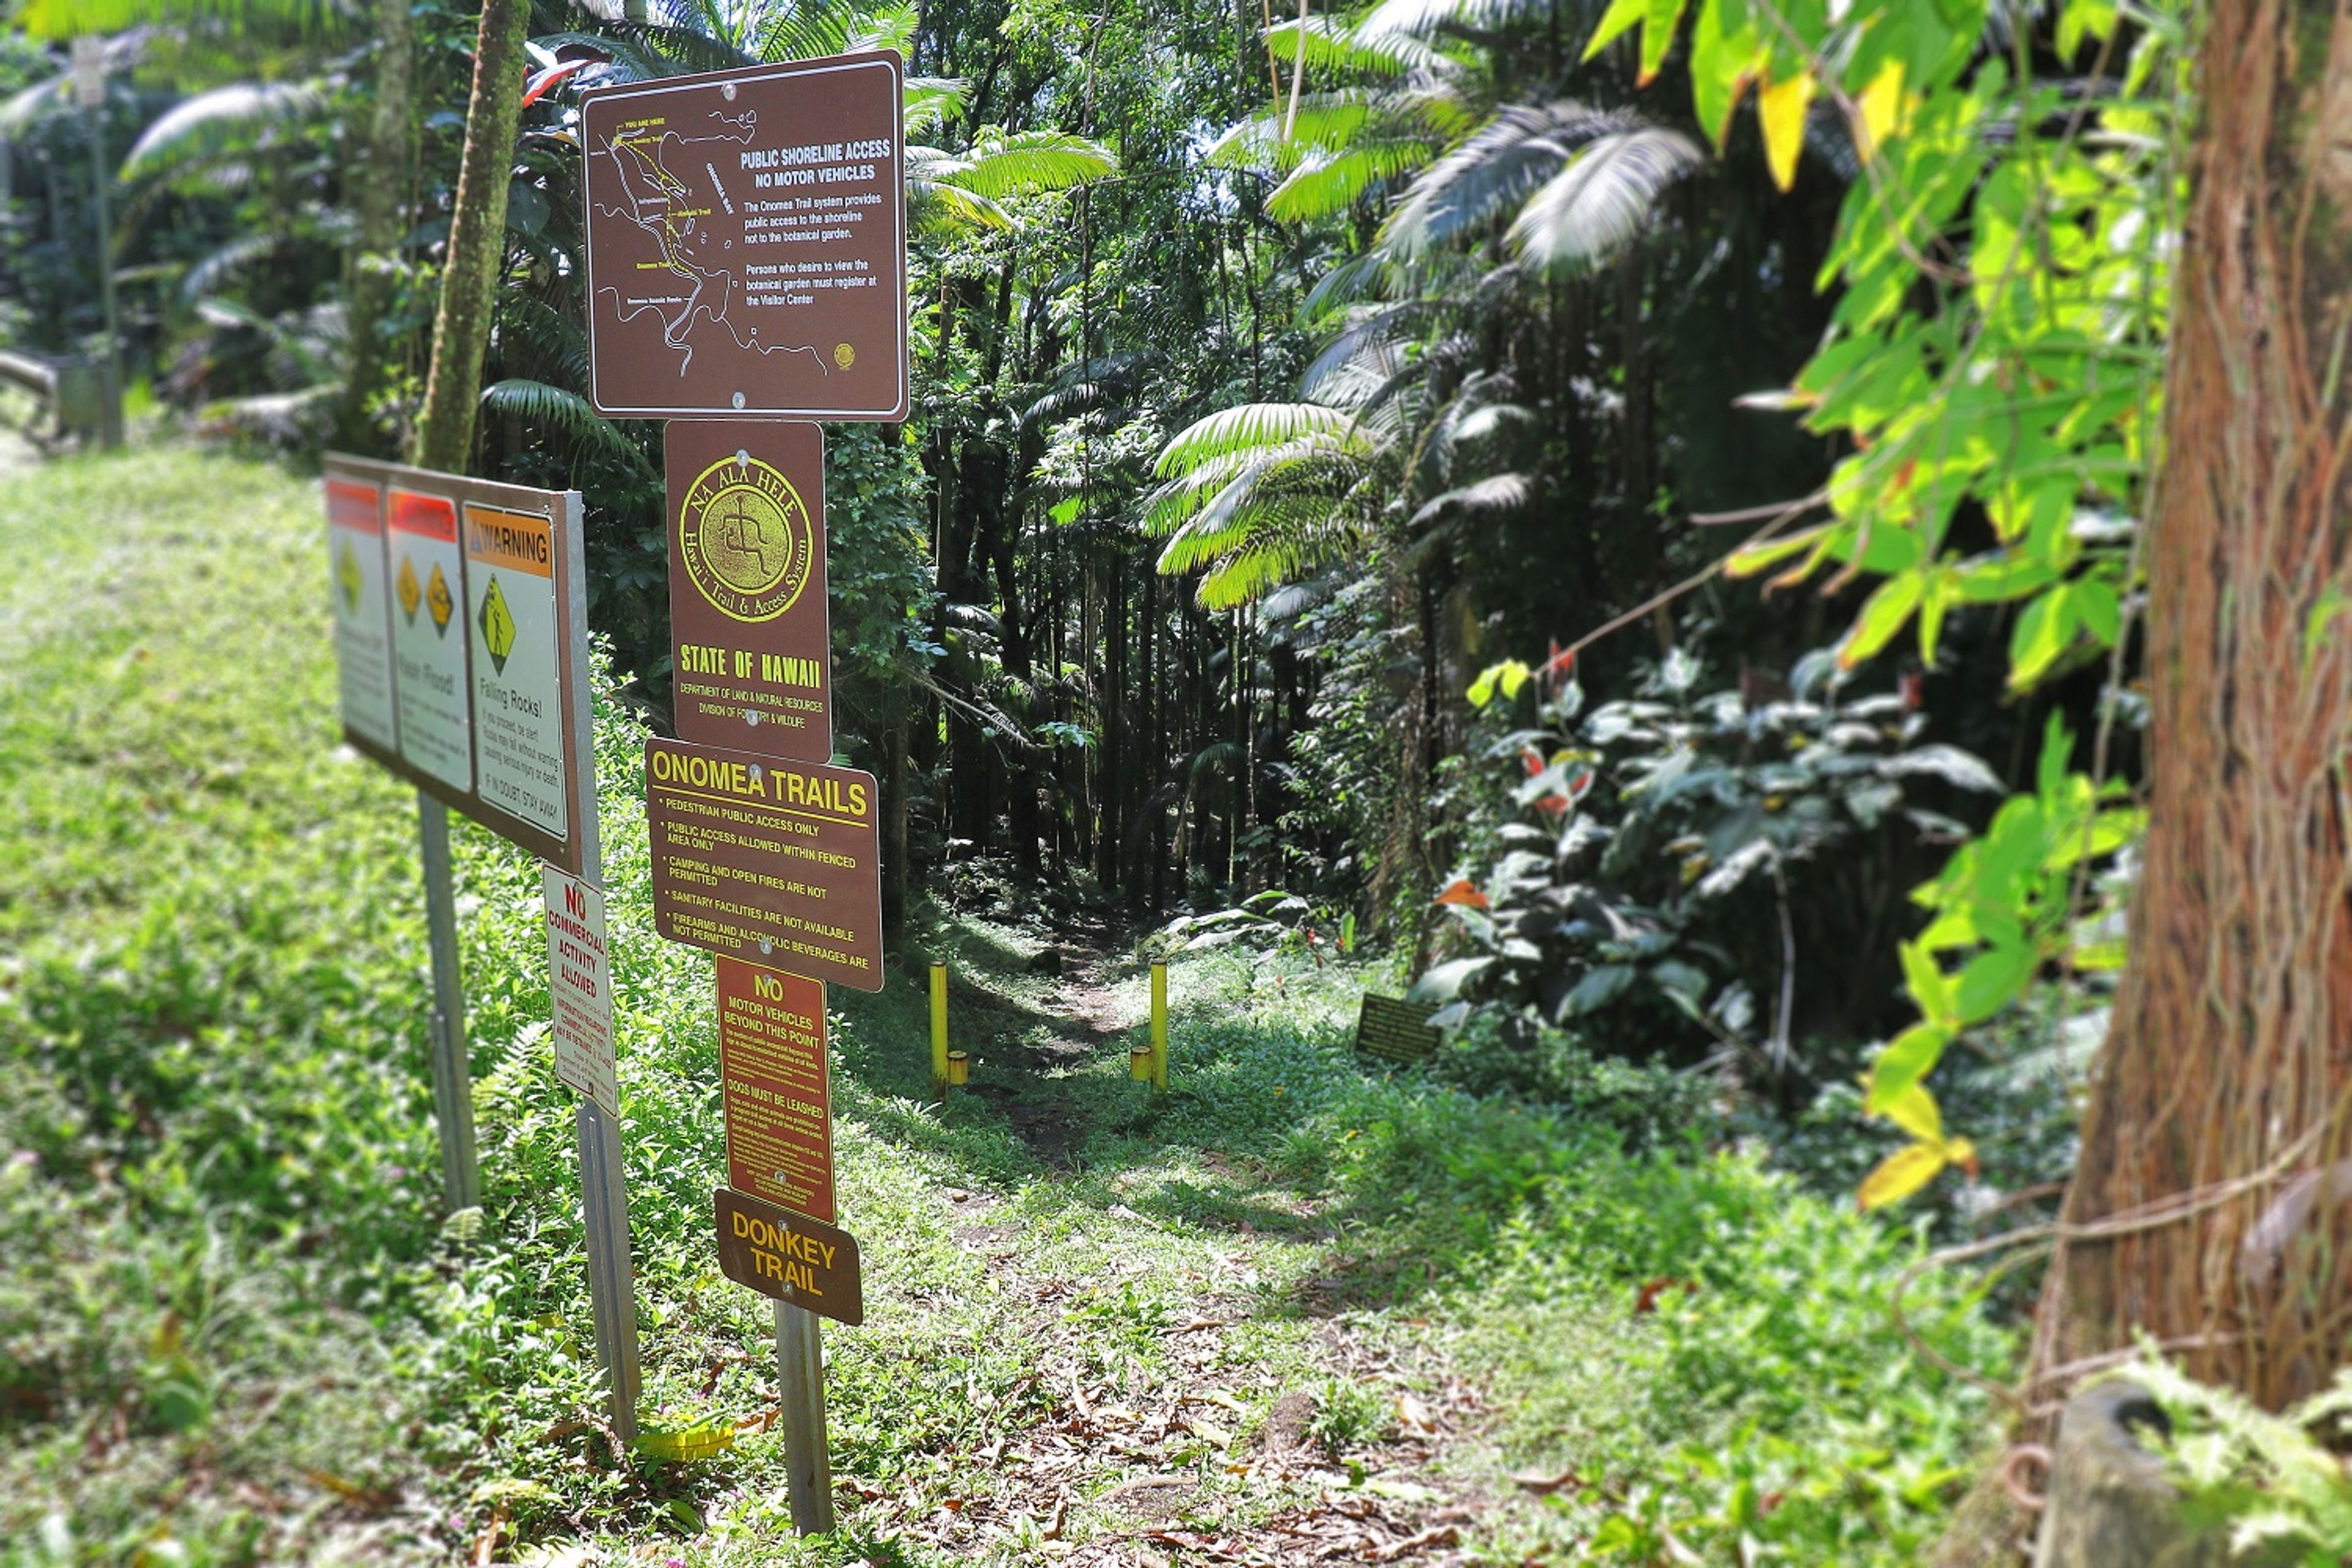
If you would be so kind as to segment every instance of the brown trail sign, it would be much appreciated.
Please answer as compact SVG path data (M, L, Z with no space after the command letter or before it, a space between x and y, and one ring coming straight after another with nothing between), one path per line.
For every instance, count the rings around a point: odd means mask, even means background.
M730 1186L830 1224L835 1219L824 992L822 983L721 957L716 962L722 1105Z
M680 739L824 764L833 754L822 431L812 424L771 420L672 420L664 430L676 727Z
M655 739L646 744L647 795L656 929L666 939L869 992L883 988L877 787L872 774Z
M719 1265L728 1277L775 1299L852 1326L862 1323L864 1316L859 1248L855 1238L844 1231L723 1186L714 1191Z
M606 415L657 418L707 414L899 421L908 413L902 65L894 50L659 79L583 94L581 125L584 163L592 405Z

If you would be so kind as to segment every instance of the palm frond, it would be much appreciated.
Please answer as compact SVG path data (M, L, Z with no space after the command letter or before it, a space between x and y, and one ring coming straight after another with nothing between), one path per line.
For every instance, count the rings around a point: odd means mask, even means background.
M1507 234L1508 242L1523 258L1549 276L1588 268L1626 243L1638 232L1668 185L1703 165L1706 157L1697 144L1678 132L1657 127L1603 136L1583 149L1527 200Z
M564 388L533 380L509 377L485 388L480 396L482 408L519 417L568 442L574 449L593 448L634 462L639 468L651 471L643 453L614 423L597 413L582 395Z
M1422 505L1408 523L1409 531L1417 533L1428 526L1463 512L1506 511L1523 508L1532 496L1532 484L1528 475L1510 471L1492 476L1442 493Z
M169 175L231 153L243 153L268 146L278 133L319 119L328 107L327 95L313 82L244 83L220 88L184 100L149 126L126 154L118 177L127 183Z
M1345 21L1327 16L1308 16L1305 25L1304 55L1309 69L1328 79L1329 73L1344 71L1390 79L1417 71L1439 78L1461 74L1462 65L1414 34L1396 32L1368 36ZM1301 23L1294 19L1276 23L1264 33L1269 49L1283 62L1296 61L1301 49Z
M968 98L970 83L962 79L946 78L908 78L904 84L903 103L904 132L909 137L935 135L947 121L961 114Z
M282 233L261 231L235 237L207 254L188 269L181 280L180 292L184 301L193 303L215 291L225 281L278 251L288 238Z
M1645 128L1643 121L1629 112L1593 110L1569 100L1544 104L1507 106L1418 176L1381 230L1381 247L1402 259L1414 260L1459 236L1480 228L1507 208L1517 206L1570 162L1579 148L1607 136L1627 134Z
M1071 189L1118 172L1118 160L1106 147L1086 138L1059 132L1039 131L987 138L976 142L957 160L961 166L943 177L942 182L994 202L1021 195Z
M1382 139L1363 141L1337 152L1316 152L1304 157L1267 198L1267 212L1283 222L1304 223L1344 212L1369 193L1376 192L1428 163L1437 154L1434 144L1422 140Z
M1226 131L1208 149L1205 161L1216 167L1278 172L1289 170L1316 150L1333 153L1349 146L1381 112L1382 98L1375 89L1360 87L1343 87L1303 95L1294 120L1284 108L1263 109Z
M1517 25L1550 22L1558 6L1555 0L1381 0L1354 28L1356 38L1366 47L1377 47L1392 38L1423 38L1443 33L1492 36ZM1572 36L1582 37L1585 30L1574 30Z
M0 105L0 138L12 139L22 137L47 115L62 111L71 107L70 76L60 75L36 83L15 93Z
M1348 438L1357 433L1356 421L1346 412L1312 402L1246 404L1215 413L1194 423L1171 439L1160 456L1154 472L1162 479L1177 476L1206 461L1312 437Z

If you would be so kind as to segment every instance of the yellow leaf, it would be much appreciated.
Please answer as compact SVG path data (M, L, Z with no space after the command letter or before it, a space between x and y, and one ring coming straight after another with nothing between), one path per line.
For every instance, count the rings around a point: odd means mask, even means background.
M1948 1162L1946 1150L1941 1146L1915 1142L1889 1155L1864 1179L1856 1194L1860 1206L1866 1211L1897 1203L1919 1191L1938 1174Z
M732 1428L703 1426L673 1432L648 1432L639 1436L635 1446L641 1452L654 1458L672 1460L691 1460L710 1458L732 1446L738 1435Z
M1944 1144L1939 1106L1926 1087L1916 1082L1884 1107L1884 1114L1897 1126L1911 1133L1923 1143L1940 1147Z
M1815 87L1811 72L1801 68L1793 78L1766 84L1760 95L1759 108L1769 169L1776 186L1784 192L1791 188L1803 142L1806 114Z
M1904 63L1899 59L1887 60L1868 87L1860 94L1856 103L1860 113L1857 139L1861 154L1866 161L1891 132L1898 130L1903 108Z

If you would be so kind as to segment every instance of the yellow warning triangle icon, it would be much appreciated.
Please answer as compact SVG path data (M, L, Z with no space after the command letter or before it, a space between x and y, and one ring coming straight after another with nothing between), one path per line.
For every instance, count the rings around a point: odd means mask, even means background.
M455 606L450 589L438 563L433 566L425 595L425 603L438 633L445 636Z
M396 581L396 593L406 620L413 625L421 598L420 587L410 558L404 554Z
M516 642L517 628L499 580L494 574L489 581L478 619L485 647L491 658L495 672L500 676Z
M337 580L345 605L347 615L356 615L363 582L354 546L349 539L345 538L337 573Z

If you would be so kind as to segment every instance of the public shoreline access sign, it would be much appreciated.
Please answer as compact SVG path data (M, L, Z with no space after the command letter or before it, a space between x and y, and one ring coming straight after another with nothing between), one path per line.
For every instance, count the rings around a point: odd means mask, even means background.
M704 415L901 422L909 411L902 60L888 50L686 76L584 92L581 100L591 404L606 416L655 418Z
M324 461L330 574L334 608L343 739L356 750L431 795L561 869L577 876L594 854L596 825L585 641L586 614L579 497L331 454Z

